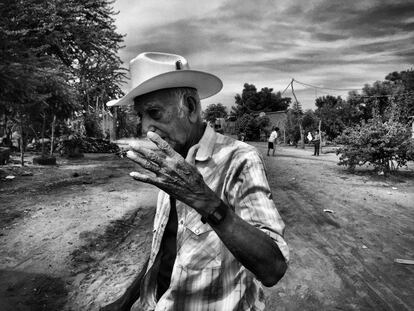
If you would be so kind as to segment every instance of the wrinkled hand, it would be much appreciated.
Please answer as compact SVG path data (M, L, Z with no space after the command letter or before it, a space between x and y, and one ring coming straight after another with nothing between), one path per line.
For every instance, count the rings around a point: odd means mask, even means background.
M127 152L127 157L138 164L147 171L145 173L131 172L130 175L136 180L152 184L164 191L173 197L192 207L203 214L207 211L207 207L212 206L215 202L219 202L219 198L215 194L205 183L202 176L194 165L196 153L200 145L193 146L189 151L186 159L172 149L170 145L154 132L148 132L147 137L158 147L154 150L143 147L136 143L130 143L131 150Z

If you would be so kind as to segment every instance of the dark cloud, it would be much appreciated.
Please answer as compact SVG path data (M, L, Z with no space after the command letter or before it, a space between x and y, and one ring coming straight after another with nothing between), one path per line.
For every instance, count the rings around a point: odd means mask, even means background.
M355 2L335 0L329 0L321 3L308 11L305 16L310 22L319 24L322 27L328 29L342 32L342 34L354 37L369 38L396 34L402 32L409 32L413 30L413 23L406 24L402 21L414 17L414 1L361 1Z
M207 33L203 30L204 26L199 24L197 21L187 20L182 20L167 24L156 27L149 33L137 38L137 44L128 47L128 49L138 51L162 51L184 55L189 55L210 49L220 48L224 45L232 44L231 43L235 38L222 33Z
M395 55L400 57L408 63L410 63L412 67L414 64L414 48L412 47L410 48L405 49L407 50L401 50L394 52Z
M338 34L326 33L320 32L322 33L317 33L313 34L313 36L316 40L328 42L334 41L341 40L348 38L348 36L344 34Z

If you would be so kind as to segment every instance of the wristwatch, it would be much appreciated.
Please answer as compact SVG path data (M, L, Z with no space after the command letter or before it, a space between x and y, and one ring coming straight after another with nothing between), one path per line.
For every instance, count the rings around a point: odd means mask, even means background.
M219 225L224 219L227 214L228 207L221 200L221 203L211 212L205 216L201 216L201 220L204 224L208 223L212 225Z

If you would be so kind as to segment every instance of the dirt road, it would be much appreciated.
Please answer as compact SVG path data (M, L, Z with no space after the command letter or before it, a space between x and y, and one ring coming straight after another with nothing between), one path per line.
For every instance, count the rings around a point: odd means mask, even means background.
M131 280L131 276L140 269L149 247L156 192L155 188L131 181L127 173L134 168L129 161L120 161L111 155L88 155L82 160L61 161L58 168L30 167L23 169L9 167L0 172L0 310L95 310L117 297ZM264 157L275 201L287 225L286 238L291 248L291 263L287 274L277 286L266 290L268 310L413 310L414 302L411 293L414 283L414 266L395 263L394 258L414 259L414 166L404 169L395 177L376 176L369 171L361 171L354 175L337 166L335 154L324 154L319 157L311 157L311 151L279 146L276 157ZM264 144L255 144L262 153L266 152ZM17 177L6 182L4 176L11 174Z

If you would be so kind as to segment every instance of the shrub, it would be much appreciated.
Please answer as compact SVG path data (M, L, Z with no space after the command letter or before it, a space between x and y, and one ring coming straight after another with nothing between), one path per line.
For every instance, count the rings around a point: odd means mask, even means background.
M357 165L361 166L367 163L374 166L376 170L387 173L400 167L406 165L407 161L414 159L414 142L411 136L411 131L408 126L392 119L384 122L378 116L366 122L352 127L346 128L342 134L335 141L343 146L337 150L337 154L341 156L338 165L342 165L347 166L352 172Z
M119 148L117 144L108 141L100 138L85 137L73 135L71 138L60 141L57 149L61 155L65 155L69 157L79 157L83 155L83 153L119 153Z
M39 157L35 157L33 158L33 162L34 164L45 165L56 165L56 158L53 156L52 156L43 155Z

